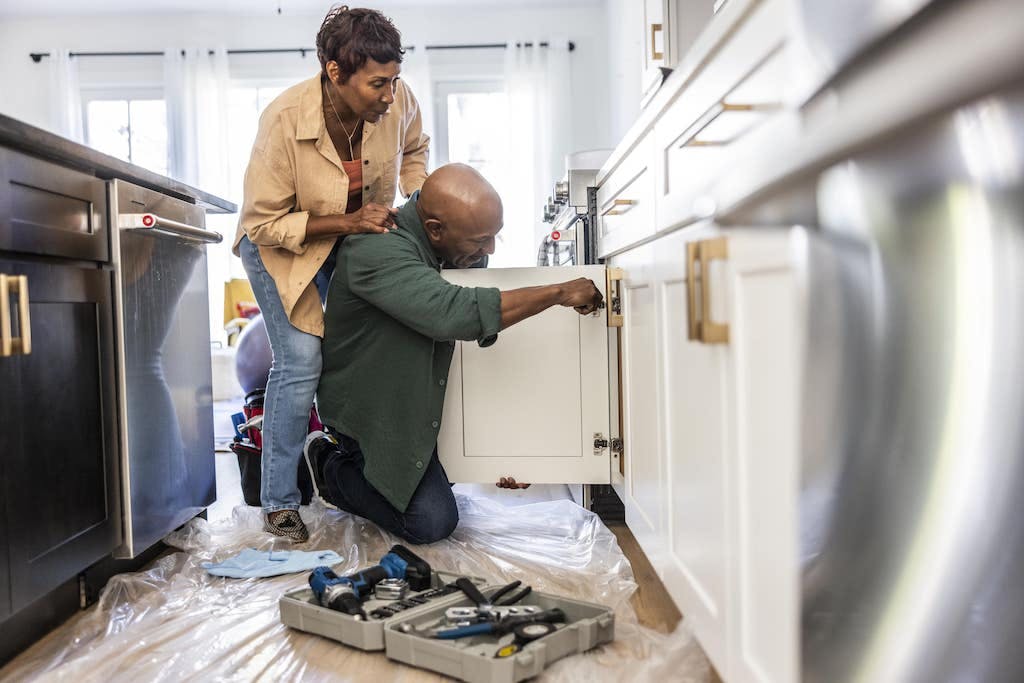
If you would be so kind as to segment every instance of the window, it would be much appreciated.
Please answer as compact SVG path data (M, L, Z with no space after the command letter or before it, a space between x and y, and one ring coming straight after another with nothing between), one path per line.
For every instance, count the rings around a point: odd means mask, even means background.
M475 83L443 83L438 86L439 111L438 150L440 163L459 162L473 166L494 183L501 174L501 165L507 154L507 140L504 134L507 123L507 98L500 81Z
M109 93L83 94L86 143L97 150L164 175L168 175L168 139L166 105L159 93L140 92L123 94Z
M227 117L230 122L228 148L229 162L229 180L232 196L242 198L244 176L258 128L259 118L266 106L285 90L288 85L250 85L243 81L235 81L231 87Z
M510 172L508 105L508 98L501 80L439 82L435 86L437 138L434 148L439 164L458 162L473 166L495 187L502 199L505 210L505 224L496 241L495 252L488 263L493 267L532 266L537 258L531 229L523 216L518 215L523 200L516 194L515 180Z

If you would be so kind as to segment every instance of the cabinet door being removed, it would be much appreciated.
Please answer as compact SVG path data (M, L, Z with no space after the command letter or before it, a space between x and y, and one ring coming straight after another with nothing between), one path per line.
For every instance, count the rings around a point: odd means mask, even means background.
M583 317L570 308L556 306L502 331L494 345L482 349L474 342L457 342L449 376L438 448L441 461L451 481L462 483L495 482L504 475L529 483L610 483L608 330L605 310ZM472 287L496 287L502 290L557 283L588 276L604 293L605 266L587 266L452 270L442 271L445 278L455 284Z

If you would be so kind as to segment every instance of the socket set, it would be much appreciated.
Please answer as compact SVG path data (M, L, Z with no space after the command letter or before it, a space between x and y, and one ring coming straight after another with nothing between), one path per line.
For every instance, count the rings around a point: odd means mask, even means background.
M398 599L369 611L368 616L372 619L381 620L388 619L404 611L428 604L432 600L458 593L459 589L451 583L442 587L434 589L402 599ZM381 595L375 591L375 595L379 600Z

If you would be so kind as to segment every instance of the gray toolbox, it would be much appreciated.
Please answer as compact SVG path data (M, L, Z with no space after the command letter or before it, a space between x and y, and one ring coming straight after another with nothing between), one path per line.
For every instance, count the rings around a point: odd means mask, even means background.
M561 658L586 651L614 639L614 613L605 606L540 592L531 592L517 607L500 609L560 608L564 613L566 622L554 624L554 630L517 648L511 646L518 636L514 632L501 635L483 634L449 640L432 637L433 631L452 627L445 614L452 608L472 608L476 604L461 591L445 592L461 575L443 571L432 571L430 590L408 593L409 597L442 593L424 604L408 608L390 617L362 619L318 605L311 589L298 589L285 594L280 600L281 620L285 625L367 651L384 650L387 657L410 665L427 669L472 683L514 683L540 674L547 666ZM483 579L472 577L472 582L486 595L491 596L501 586L489 585ZM371 596L363 605L368 616L388 602ZM497 656L500 649L506 656Z
M388 619L371 618L366 620L321 606L310 588L299 589L286 593L279 602L282 623L293 628L323 636L360 649L370 651L385 649L384 628L386 623L403 615L409 615L430 608L434 605L448 605L459 600L464 595L459 591L445 592L446 588L462 576L442 571L431 571L431 589L418 592L409 592L406 598L442 593L425 604L407 609ZM379 600L371 595L363 604L368 616L375 610L393 602L389 600ZM483 587L487 583L483 578L470 577L474 584Z

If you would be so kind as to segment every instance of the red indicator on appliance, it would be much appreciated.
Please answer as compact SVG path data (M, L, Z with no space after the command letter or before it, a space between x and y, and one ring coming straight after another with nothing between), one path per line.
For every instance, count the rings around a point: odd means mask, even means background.
M142 222L145 227L152 227L155 221L154 216L150 214L145 214L142 218Z
M561 235L560 231L553 231L551 234L552 240L557 241L560 239Z

